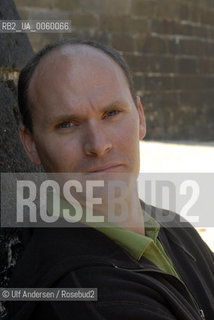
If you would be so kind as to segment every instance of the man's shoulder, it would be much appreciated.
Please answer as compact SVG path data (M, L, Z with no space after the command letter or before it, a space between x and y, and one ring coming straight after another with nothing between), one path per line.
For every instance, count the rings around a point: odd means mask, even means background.
M140 200L141 206L143 210L159 223L161 227L168 228L187 228L194 229L194 227L185 219L174 211L157 207L154 206L146 203L142 200Z
M160 208L150 205L146 204L145 202L141 201L141 205L143 209L157 221L160 225L160 236L165 245L170 243L174 243L185 251L191 256L199 256L207 258L213 262L213 253L206 244L200 236L196 229L186 220L178 214L172 211Z

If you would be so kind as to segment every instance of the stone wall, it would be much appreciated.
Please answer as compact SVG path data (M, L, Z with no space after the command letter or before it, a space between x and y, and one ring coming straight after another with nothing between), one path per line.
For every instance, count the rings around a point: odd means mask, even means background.
M72 19L73 30L70 36L78 36L92 38L113 46L123 53L133 70L136 88L143 101L147 120L147 139L190 140L214 140L214 120L214 0L96 0L15 0L19 13L23 19ZM69 34L31 34L30 39L34 50L41 48L45 43L58 38L67 37Z
M18 137L18 128L19 120L17 106L17 94L16 85L19 72L33 52L30 44L25 34L6 34L0 33L0 173L7 172L31 171L36 170L27 158ZM21 250L21 244L18 237L17 230L1 228L0 233L0 287L7 287L11 271L15 264ZM0 0L0 19L4 20L9 19L20 19L15 6L12 0ZM5 309L2 303L0 301L0 318L2 318L5 313Z

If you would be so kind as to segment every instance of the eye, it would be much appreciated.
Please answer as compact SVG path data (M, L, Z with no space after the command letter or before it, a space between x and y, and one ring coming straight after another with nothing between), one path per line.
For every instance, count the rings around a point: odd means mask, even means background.
M67 122L64 122L58 125L58 128L63 128L61 129L69 128L74 126L73 122L69 121L65 121Z
M113 111L109 111L105 113L104 118L108 117L112 117L117 115L120 111L118 110L111 110Z

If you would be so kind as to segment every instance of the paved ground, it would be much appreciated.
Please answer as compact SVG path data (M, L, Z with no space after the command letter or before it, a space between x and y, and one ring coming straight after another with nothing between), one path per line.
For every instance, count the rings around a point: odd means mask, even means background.
M152 142L144 141L140 143L141 159L141 172L210 172L214 173L214 142L205 143L185 142L174 143L168 142ZM199 228L198 231L203 239L210 247L214 252L214 228Z

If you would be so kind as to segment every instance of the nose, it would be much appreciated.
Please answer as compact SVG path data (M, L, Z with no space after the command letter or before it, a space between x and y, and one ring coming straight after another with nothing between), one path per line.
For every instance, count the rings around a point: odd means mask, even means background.
M87 130L85 131L84 144L84 151L87 156L100 157L102 157L112 149L112 143L110 138L103 125L94 121L93 121L87 124Z

